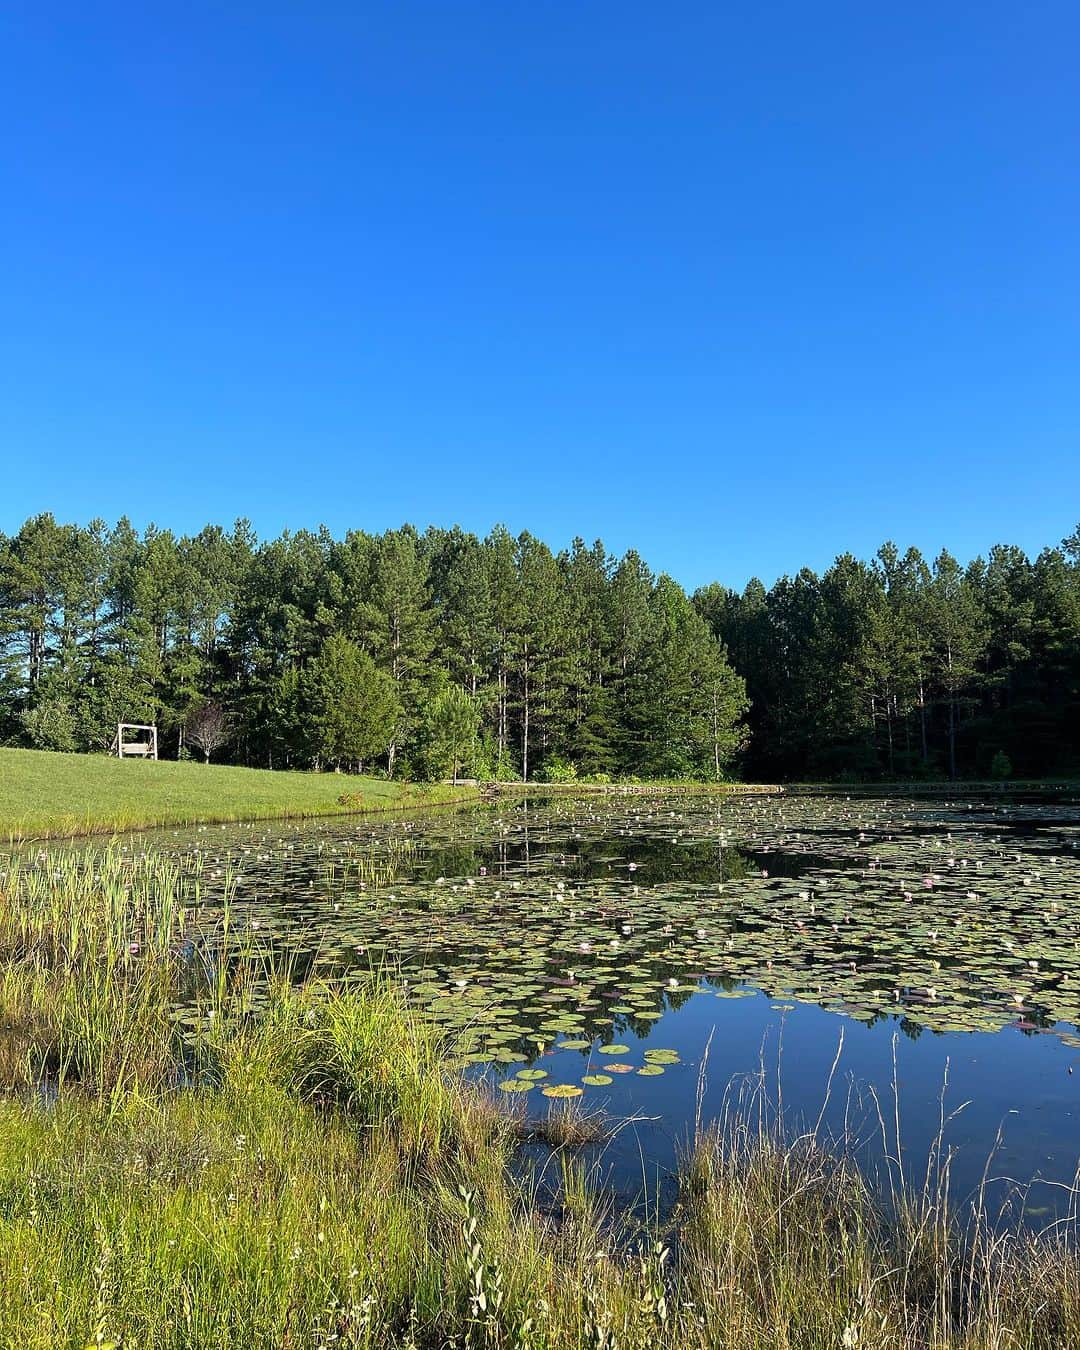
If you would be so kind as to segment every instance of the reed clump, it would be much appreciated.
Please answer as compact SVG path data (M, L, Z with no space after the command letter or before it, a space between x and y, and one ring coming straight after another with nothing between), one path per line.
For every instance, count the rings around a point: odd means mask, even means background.
M44 1077L73 1079L108 1090L135 1082L147 1087L172 1077L182 1057L174 1018L175 1002L185 964L183 941L199 902L198 869L155 857L126 858L114 849L98 854L62 854L39 859L36 865L11 860L0 878L0 1087L15 1088L38 1082Z

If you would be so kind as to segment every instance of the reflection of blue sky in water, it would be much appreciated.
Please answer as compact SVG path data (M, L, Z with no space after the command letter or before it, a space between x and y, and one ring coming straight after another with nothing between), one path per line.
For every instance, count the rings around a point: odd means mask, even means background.
M785 1104L796 1117L816 1118L842 1025L847 1037L826 1123L840 1129L853 1080L891 1100L892 1042L896 1034L904 1139L914 1171L921 1174L936 1127L946 1060L950 1060L948 1108L971 1103L949 1129L958 1194L975 1185L1002 1122L1006 1139L992 1171L1026 1181L1036 1174L1068 1182L1080 1150L1074 1112L1080 993L1080 810L1072 801L830 797L684 798L658 796L503 803L496 809L437 813L422 819L261 824L133 837L128 846L202 851L209 887L229 867L237 872L238 914L295 956L303 973L400 962L416 1005L453 1035L460 1057L477 1061L471 1071L505 1081L531 1065L548 1074L517 1099L534 1115L547 1109L544 1086L581 1086L585 1073L611 1073L612 1084L585 1086L582 1104L651 1117L626 1130L606 1152L624 1188L640 1186L643 1166L669 1170L692 1129L698 1071L705 1043L713 1032L704 1115L715 1115L733 1076L755 1073L765 1044L768 1088L775 1092L777 1036L783 1022L782 1084ZM681 1061L650 1077L637 1073L650 1046L677 1050ZM865 1090L849 1115L863 1137L878 1134ZM607 1058L597 1052L606 1040L629 1046L628 1054ZM589 1054L553 1049L564 1040L585 1040ZM717 990L767 989L724 999Z
M822 1127L822 1133L852 1131L866 1146L860 1155L872 1168L881 1164L881 1130L868 1087L877 1089L892 1142L894 1033L904 1159L909 1179L921 1185L938 1126L941 1093L947 1071L946 1113L968 1103L946 1129L946 1144L958 1150L952 1165L954 1196L961 1200L976 1190L1001 1127L1004 1134L988 1175L1026 1183L1038 1175L1050 1182L1071 1183L1080 1154L1080 1053L1052 1035L1026 1034L1011 1028L997 1033L898 1034L895 1019L869 1027L813 1006L796 1005L778 1013L765 995L723 1000L703 991L658 1022L648 1042L624 1035L636 1064L649 1043L677 1049L681 1062L658 1077L628 1076L587 1095L588 1105L605 1107L618 1117L631 1109L642 1117L604 1146L601 1169L627 1199L639 1193L644 1172L651 1189L663 1188L693 1132L701 1057L709 1044L702 1118L706 1123L720 1114L742 1080L761 1076L774 1104L779 1081L789 1125L804 1129L816 1123L843 1028L844 1042ZM573 1081L583 1072L584 1056L574 1051L544 1057L553 1080ZM1033 1220L1066 1202L1062 1191L1047 1185L1035 1185L1027 1203ZM999 1203L1006 1188L998 1184L990 1198Z

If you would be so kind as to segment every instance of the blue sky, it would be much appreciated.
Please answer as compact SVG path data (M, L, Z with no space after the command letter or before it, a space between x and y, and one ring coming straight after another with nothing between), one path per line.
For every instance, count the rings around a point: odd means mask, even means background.
M564 546L576 533L640 553L690 586L825 565L844 548L869 556L885 537L969 556L1003 539L1034 550L1067 534L1080 518L1080 112L1076 80L1080 9L1069 3L811 4L427 2L79 5L19 0L0 11L0 306L0 531L43 509L82 522L98 515L186 528L247 515L262 535L304 526L383 528L408 520L485 530L497 520Z

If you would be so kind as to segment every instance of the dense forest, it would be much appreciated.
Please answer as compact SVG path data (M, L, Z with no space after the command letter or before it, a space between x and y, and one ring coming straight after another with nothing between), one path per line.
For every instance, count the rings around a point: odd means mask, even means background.
M633 552L617 561L579 541L558 556L533 536L496 529L484 540L458 530L400 528L380 535L297 532L259 543L245 521L227 531L213 525L188 538L153 528L62 525L42 514L0 542L0 741L59 750L104 750L122 721L158 723L166 753L199 755L259 766L374 768L399 777L719 777L731 772L745 741L746 692L707 621L672 578L653 575Z
M808 570L780 579L770 590L753 580L740 595L714 584L699 591L693 601L725 645L750 694L749 741L744 771L769 780L1042 776L1080 772L1080 529L1056 548L1046 548L1033 562L1017 547L1001 545L965 566L944 550L931 564L916 550L885 544L870 564L845 554L820 576Z
M182 537L154 528L63 525L42 514L0 541L0 743L66 750L105 750L120 720L158 724L165 752L275 767L364 768L402 777L641 777L871 780L996 775L1036 776L1080 770L1080 531L1032 561L1018 548L1002 545L965 566L944 551L932 562L887 543L870 563L845 554L820 576L805 569L766 588L755 579L740 594L714 582L690 597L670 576L653 574L633 551L618 559L579 540L559 555L533 536L405 527L378 535L298 532L260 543L246 522Z

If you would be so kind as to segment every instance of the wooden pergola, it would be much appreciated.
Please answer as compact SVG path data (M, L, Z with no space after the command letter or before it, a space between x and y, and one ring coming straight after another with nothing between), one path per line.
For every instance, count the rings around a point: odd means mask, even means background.
M120 758L133 757L158 759L158 735L156 725L118 723L117 732L111 747L111 752ZM148 735L148 739L126 739L129 733L144 733Z

